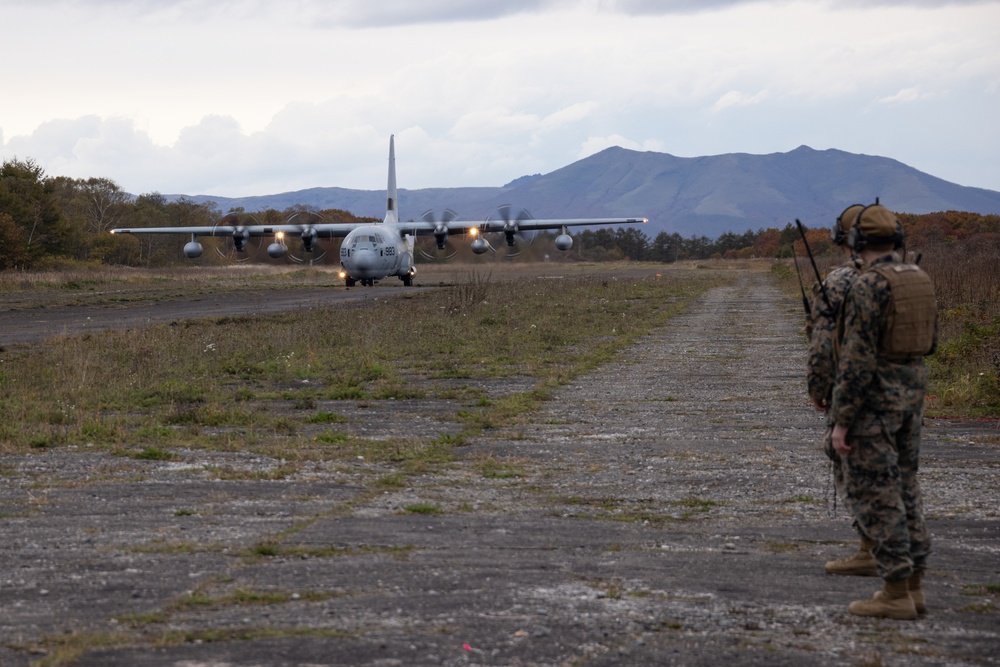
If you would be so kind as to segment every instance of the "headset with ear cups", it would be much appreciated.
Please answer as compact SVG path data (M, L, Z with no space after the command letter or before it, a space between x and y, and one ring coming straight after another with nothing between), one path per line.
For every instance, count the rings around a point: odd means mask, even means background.
M846 239L848 232L844 230L844 216L853 209L859 209L863 210L865 206L861 204L854 204L844 209L837 218L831 230L831 239L835 245L840 246L845 244ZM853 227L853 223L849 226Z
M895 223L895 231L889 236L882 236L866 235L861 228L861 222L866 212L875 207L880 207L879 198L876 198L875 204L865 207L858 215L853 226L847 234L846 241L847 246L856 252L861 252L869 243L884 244L892 244L894 251L903 247L904 237L904 231L898 219L893 216Z

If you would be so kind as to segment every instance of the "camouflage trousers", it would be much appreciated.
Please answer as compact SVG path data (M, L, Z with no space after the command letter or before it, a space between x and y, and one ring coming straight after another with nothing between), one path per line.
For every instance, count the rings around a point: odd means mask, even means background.
M922 495L917 477L922 411L862 413L847 436L851 451L840 459L844 499L860 531L877 545L873 550L881 576L888 581L908 578L911 574L924 572L931 547L931 539L923 518Z
M846 499L844 468L840 454L835 451L832 444L832 438L833 424L827 426L823 440L823 445L824 451L831 461L835 496L834 503L836 507L836 498ZM856 520L852 522L852 527L858 532L860 537L865 537Z

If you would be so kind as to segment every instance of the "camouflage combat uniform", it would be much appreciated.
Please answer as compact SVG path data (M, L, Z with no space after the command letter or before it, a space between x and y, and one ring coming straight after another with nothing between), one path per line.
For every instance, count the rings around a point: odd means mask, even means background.
M817 283L813 289L812 315L809 328L810 352L808 360L807 383L810 398L817 405L829 407L831 395L837 369L837 360L835 340L838 319L845 296L856 278L862 266L862 261L854 255L849 262L831 271L823 281L823 288ZM824 451L834 464L834 481L837 493L844 495L842 468L839 464L839 456L832 447L831 436L833 423L829 410L827 416L827 427L823 439ZM826 298L822 297L825 288Z
M813 287L812 317L810 323L810 351L808 363L807 383L810 397L816 403L827 407L836 374L837 364L834 340L837 328L837 317L846 294L862 266L861 260L853 256L848 263L831 271L823 281L823 289L817 284ZM822 297L825 288L826 298Z
M888 581L904 579L924 571L932 542L924 522L920 487L917 479L922 413L929 372L920 356L891 360L879 350L886 329L892 297L887 278L869 268L858 275L845 300L843 332L838 367L829 414L832 422L848 429L849 454L841 457L846 501L861 531L877 545L873 551L881 576ZM886 263L900 264L896 255L886 255L875 260L870 267Z

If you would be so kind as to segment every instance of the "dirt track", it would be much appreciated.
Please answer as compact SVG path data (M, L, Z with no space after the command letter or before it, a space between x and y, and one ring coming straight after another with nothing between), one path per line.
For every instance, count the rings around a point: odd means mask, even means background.
M205 474L212 465L264 474L282 462L247 455L189 451L182 462L141 462L73 448L0 459L0 510L5 526L0 552L0 664L23 665L52 654L59 636L85 649L74 665L663 665L994 664L1000 644L1000 489L1000 433L994 424L930 423L926 429L922 474L935 549L927 582L929 617L913 623L857 619L846 614L847 602L875 591L876 580L825 577L821 563L844 554L855 544L846 517L829 509L829 471L816 444L823 420L806 405L803 380L804 350L794 303L784 299L764 274L747 272L734 287L712 290L690 310L598 372L563 388L525 431L494 434L462 449L463 460L445 474L418 478L406 489L372 493L372 480L392 471L365 463L322 465L284 481L215 481ZM452 405L397 402L390 411L370 404L346 406L351 428L405 429ZM518 475L484 478L476 464L490 454ZM441 513L404 513L421 502Z
M201 295L172 294L158 298L146 298L134 303L105 296L99 303L41 305L36 302L0 309L0 345L16 343L35 342L54 335L71 335L113 328L133 328L186 319L228 316L252 313L277 312L362 301L376 294L381 298L390 298L406 291L424 289L419 287L404 288L385 286L376 291L359 289L329 288L254 291L250 290L230 290Z

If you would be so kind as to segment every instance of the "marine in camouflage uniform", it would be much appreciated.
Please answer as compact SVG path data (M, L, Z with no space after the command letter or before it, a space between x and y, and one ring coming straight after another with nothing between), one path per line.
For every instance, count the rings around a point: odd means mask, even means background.
M807 384L810 398L817 409L826 410L829 404L836 373L837 365L834 340L837 329L837 317L846 294L862 267L861 259L852 256L847 263L831 271L823 281L822 287L817 283L813 290L812 314L810 332L810 352L808 361ZM830 448L827 453L835 455Z
M832 461L835 490L841 497L845 496L843 472L839 456L833 448L831 438L833 423L828 410L837 369L836 340L838 320L845 297L862 267L862 262L846 244L847 235L864 206L856 204L844 210L838 217L832 229L831 239L849 255L849 260L829 273L823 281L814 285L809 326L810 351L807 369L807 383L810 399L817 410L827 412L827 427L823 439L824 451ZM866 576L877 576L877 569L871 550L874 545L859 529L860 542L857 551L848 557L825 563L825 571L830 574Z
M881 242L862 249L861 256L868 263L851 288L844 303L843 330L829 416L835 425L832 435L833 446L840 455L846 501L862 532L875 543L873 554L886 587L870 600L853 602L848 609L852 614L911 620L926 611L921 584L932 542L924 521L921 491L917 477L922 416L928 371L921 357L932 352L936 343L936 307L929 278L914 266L905 264ZM889 271L923 275L922 294L906 303L914 304L923 319L921 350L901 353L900 349L886 350L905 316L900 314L899 302L914 292L889 281ZM901 242L901 230L894 216L881 206L867 207L858 218L857 229L880 242L889 237L887 228L891 221Z
M832 270L822 282L814 284L812 291L811 315L807 328L807 335L810 341L810 353L808 361L807 382L810 398L817 409L825 411L829 405L837 368L835 336L838 326L838 318L844 298L863 265L861 261L846 244L848 234L864 207L858 203L845 209L838 217L831 231L831 240L849 256L847 263ZM831 458L835 455L830 448Z

